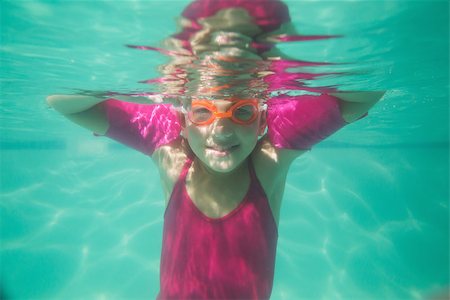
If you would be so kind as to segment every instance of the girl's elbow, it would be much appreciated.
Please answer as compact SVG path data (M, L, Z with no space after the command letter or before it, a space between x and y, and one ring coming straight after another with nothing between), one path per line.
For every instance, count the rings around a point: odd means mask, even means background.
M59 95L51 95L46 97L46 102L48 106L52 108L61 113L64 113L60 111L60 104L61 100Z

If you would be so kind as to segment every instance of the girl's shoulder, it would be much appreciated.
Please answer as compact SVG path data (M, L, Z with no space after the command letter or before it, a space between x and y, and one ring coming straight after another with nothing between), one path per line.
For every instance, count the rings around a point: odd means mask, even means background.
M261 138L251 156L251 157L257 177L267 197L275 219L278 225L279 213L288 171L291 164L297 157L306 152L307 151L299 150L281 149L276 147L272 144L267 136Z
M168 191L171 191L179 177L183 168L190 156L190 150L185 141L184 138L180 138L166 145L162 146L155 150L151 157L155 164L156 164L159 171L164 188Z
M305 150L298 150L284 149L274 146L267 135L259 140L251 156L256 170L262 173L271 173L275 171L277 174L281 172L287 172L291 164L295 159L307 151Z
M252 153L251 157L255 170L257 176L267 194L270 195L272 191L277 190L284 185L289 168L292 162L306 151L302 150L279 149L273 145L267 135L260 139L255 149Z

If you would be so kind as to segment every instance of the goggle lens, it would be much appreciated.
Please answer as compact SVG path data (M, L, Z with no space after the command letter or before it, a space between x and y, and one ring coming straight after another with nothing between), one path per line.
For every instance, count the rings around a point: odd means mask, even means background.
M247 104L245 104L234 109L232 114L233 118L242 122L249 122L253 121L257 114L257 109L258 108L253 105Z
M203 123L207 122L212 118L214 117L213 113L209 108L200 106L196 106L198 107L193 107L189 113L189 119L194 123Z

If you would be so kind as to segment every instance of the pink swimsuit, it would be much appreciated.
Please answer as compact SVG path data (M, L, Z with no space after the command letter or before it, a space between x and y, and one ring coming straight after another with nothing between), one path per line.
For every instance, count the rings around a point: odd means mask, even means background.
M178 181L175 186L166 210L161 261L161 290L157 299L268 299L271 295L277 239L277 228L266 196L256 176L250 159L248 160L251 181L247 194L238 206L228 214L220 218L211 218L203 214L195 205L187 193L185 179L192 162L190 157L185 165Z
M251 179L249 190L239 206L223 218L213 219L206 216L196 207L186 192L185 178L192 161L189 157L175 186L165 213L164 229L160 276L160 293L157 299L269 299L272 287L277 239L277 230L267 198L256 176L251 160L248 160ZM299 96L292 100L282 97L269 101L267 114L268 126L268 134L271 142L276 148L299 149L306 150L344 125L345 123L340 114L337 98L324 94L319 96ZM179 138L181 127L176 115L172 111L170 105L148 105L128 103L111 99L102 103L110 125L106 135L140 151L148 155L152 154L154 150Z

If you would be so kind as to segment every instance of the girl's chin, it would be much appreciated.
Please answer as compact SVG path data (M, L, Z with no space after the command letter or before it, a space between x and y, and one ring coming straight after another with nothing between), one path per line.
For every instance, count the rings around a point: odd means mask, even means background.
M226 155L222 156L206 156L204 161L203 162L204 165L211 171L219 173L228 173L233 171L239 165L239 161L236 160L236 159L229 155Z
M221 167L215 166L212 166L208 167L210 170L210 172L218 174L227 174L233 172L236 168L236 166L225 166Z

